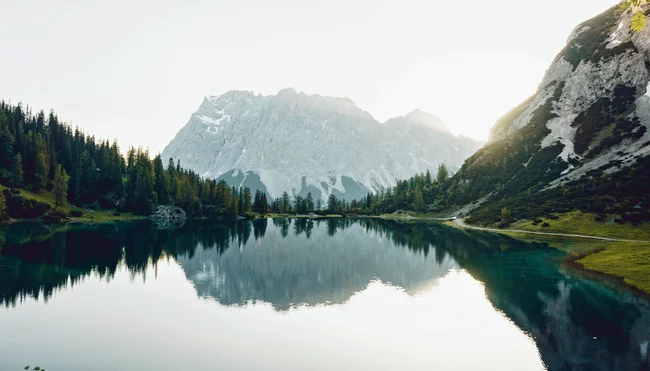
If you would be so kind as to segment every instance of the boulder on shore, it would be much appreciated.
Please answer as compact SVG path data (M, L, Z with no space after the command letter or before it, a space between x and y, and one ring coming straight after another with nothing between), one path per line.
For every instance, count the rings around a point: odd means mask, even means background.
M186 214L181 208L169 205L161 205L156 208L154 213L150 217L152 221L154 221L159 229L173 229L181 227L184 225L187 219Z

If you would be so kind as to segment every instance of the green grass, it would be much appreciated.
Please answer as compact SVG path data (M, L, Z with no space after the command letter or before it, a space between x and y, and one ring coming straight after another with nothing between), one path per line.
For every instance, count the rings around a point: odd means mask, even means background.
M49 205L53 208L57 207L56 206L56 198L53 192L43 191L36 193L24 189L20 189L22 196L28 199L32 199L39 202L45 203ZM66 201L63 205L58 208L58 209L63 211L68 212L74 207Z
M650 294L650 243L612 243L603 250L592 254L577 261L582 265L589 270L603 273L620 278L626 283Z
M134 215L131 213L120 213L120 215L115 215L115 210L97 210L91 213L84 210L83 216L79 218L75 218L75 221L91 224L98 224L115 222L128 221L132 221L145 220L146 217Z
M559 215L559 219L553 220L546 218L539 218L550 225L549 227L542 227L542 223L535 225L530 220L513 223L509 228L529 231L555 233L579 234L600 237L621 239L650 241L650 223L644 223L636 227L630 223L620 224L610 222L616 216L609 216L602 222L595 221L596 215L576 211L565 214Z
M29 191L24 189L20 189L22 196L27 199L31 199L36 201L50 205L53 209L57 209L66 213L68 213L72 210L79 210L83 212L83 216L76 218L72 218L74 221L84 223L93 224L110 223L110 222L143 220L147 218L140 216L136 216L131 213L120 213L120 216L115 215L116 210L106 210L100 209L93 212L89 212L83 208L78 208L66 201L63 206L56 207L56 199L53 192L45 191L41 191L37 193Z
M556 236L535 235L504 230L498 232L520 240L530 242L546 242L549 246L566 251L571 259L577 259L576 262L587 270L619 278L624 282L650 295L650 242L606 242ZM515 229L556 233L578 234L634 240L650 240L650 224L646 223L636 227L628 223L623 225L606 222L595 222L595 215L578 212L572 212L561 216L556 220L543 219L551 225L545 228L540 225L534 226L530 220L513 224L510 228ZM460 228L456 223L446 222L447 226Z

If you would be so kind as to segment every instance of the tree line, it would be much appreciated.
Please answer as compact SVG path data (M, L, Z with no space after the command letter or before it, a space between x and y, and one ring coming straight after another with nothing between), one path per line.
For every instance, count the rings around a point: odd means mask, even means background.
M375 193L369 192L364 199L350 201L339 199L332 193L328 198L325 210L327 213L336 214L377 215L404 210L408 210L420 212L431 212L440 211L438 204L440 200L445 198L445 192L448 187L448 182L450 174L445 164L438 167L435 178L429 170L405 180L398 180L395 186L383 189Z
M131 148L123 156L116 141L100 140L60 121L54 111L33 113L29 108L1 101L0 106L0 184L8 188L22 188L33 192L50 191L54 194L57 207L67 202L79 207L98 207L133 213L137 215L150 215L157 205L174 205L183 209L190 217L217 216L232 218L252 212L267 213L273 209L265 194L257 192L254 196L249 188L238 189L230 186L223 180L205 179L195 172L183 168L171 158L165 163L159 154L152 157L147 149ZM0 221L7 218L5 193L0 192Z

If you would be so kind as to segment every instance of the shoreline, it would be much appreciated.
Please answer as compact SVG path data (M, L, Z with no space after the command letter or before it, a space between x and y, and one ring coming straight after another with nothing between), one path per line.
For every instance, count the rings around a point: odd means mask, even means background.
M565 251L567 255L563 261L573 269L610 280L639 295L650 301L650 240L625 239L620 236L594 236L578 234L571 230L547 232L516 229L483 228L465 224L462 220L422 215L386 214L369 217L377 219L400 222L430 222L439 223L451 228L462 230L470 230L501 234L523 241L546 242L550 247ZM637 255L643 255L643 261L639 263Z
M549 243L550 247L567 251L565 262L573 268L613 280L633 291L650 300L650 284L642 278L636 276L648 276L642 272L631 272L630 263L638 269L637 261L631 262L625 260L626 255L617 250L626 249L647 249L647 253L650 258L650 241L642 240L629 240L613 237L588 236L565 233L550 233L532 231L484 228L476 227L455 221L442 223L449 227L465 230L473 230L491 233L497 233L523 240L525 236L540 242L545 242L554 237L576 242L581 241L592 244L600 243L599 246L592 246L582 251L575 249L561 247L554 243ZM613 262L607 262L611 255Z
M647 252L648 267L645 271L650 272L650 241L640 240L629 240L613 237L590 236L567 233L551 233L521 230L486 228L477 227L465 224L462 220L451 220L447 218L415 216L401 214L397 215L357 215L353 216L337 215L321 215L311 214L303 215L275 214L255 215L250 215L231 220L212 218L204 218L188 219L188 222L195 221L235 222L241 220L277 219L283 218L294 219L338 219L347 218L360 219L364 218L400 222L430 222L442 224L448 227L463 230L470 230L502 234L523 241L546 242L551 247L565 251L567 255L564 260L571 268L607 279L617 283L650 300L650 279L645 281L642 265L639 273L638 265L633 264L631 268L625 258L630 259L629 254L643 254ZM118 216L106 215L98 219L84 218L56 221L50 221L35 219L14 219L0 226L23 225L98 225L150 221L149 217L127 214ZM649 250L638 252L640 248Z

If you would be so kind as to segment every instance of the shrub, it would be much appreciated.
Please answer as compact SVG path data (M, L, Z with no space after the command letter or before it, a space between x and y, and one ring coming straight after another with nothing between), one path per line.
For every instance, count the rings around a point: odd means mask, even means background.
M70 211L70 215L73 217L82 217L83 215L83 211L81 210L75 210L77 209Z
M550 224L547 222L543 223L542 226L543 228L547 228L550 227Z
M68 218L68 216L65 212L58 210L52 209L47 212L42 216L40 218L41 220L48 221L56 222L64 220Z

